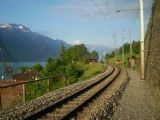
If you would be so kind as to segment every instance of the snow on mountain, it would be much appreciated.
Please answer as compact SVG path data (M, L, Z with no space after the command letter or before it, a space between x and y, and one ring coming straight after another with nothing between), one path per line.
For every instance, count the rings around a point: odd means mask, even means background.
M33 62L38 61L46 61L49 57L53 57L55 58L59 57L61 43L63 43L66 48L72 46L63 41L64 40L53 39L41 34L34 32L33 32L27 27L21 24L0 24L0 42L5 46L3 52L4 50L3 56L5 59L6 60L11 62L18 61L29 61Z
M16 24L4 23L5 24L0 24L0 28L3 28L13 30L20 30L24 32L30 32L30 29L27 27L21 24Z
M9 24L0 24L0 28L10 28L12 26Z

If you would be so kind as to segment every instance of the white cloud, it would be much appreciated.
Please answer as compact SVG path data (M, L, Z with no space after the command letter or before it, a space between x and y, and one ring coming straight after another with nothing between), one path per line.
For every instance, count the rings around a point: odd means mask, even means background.
M51 14L64 15L68 15L74 17L72 16L87 18L95 17L98 18L102 17L102 14L99 12L101 11L106 17L114 16L119 17L125 17L123 16L133 19L132 16L134 15L131 13L136 11L133 11L118 13L117 15L116 11L118 10L127 9L135 9L139 8L139 0L68 0L62 4L57 4L50 7L50 12ZM147 11L148 14L148 9L150 9L152 4L152 0L145 0L144 5L145 3L145 8ZM100 9L100 11L99 10L97 9ZM92 1L94 2L91 2Z
M58 4L50 7L49 9L51 14L62 15L68 15L73 16L86 18L95 17L99 18L101 15L97 9L92 3L91 0L66 0L68 1L62 4ZM105 13L103 14L107 14L107 15L111 13L109 9L108 10L106 4L105 0L97 1L99 0L93 0L93 1L97 6L98 7Z
M107 28L108 29L113 32L115 32L120 26L119 22L129 22L127 23L131 25L128 27L130 27L134 26L132 24L136 25L139 21L139 0L65 0L63 1L65 2L54 5L53 5L49 7L49 13L52 15L69 16L70 18L87 19L102 20L105 24ZM144 0L144 10L145 24L148 24L149 17L151 13L152 1L153 0ZM129 11L116 12L119 10L127 10ZM138 9L136 10L128 10L130 9ZM125 24L124 26L122 25L121 27L125 27Z
M73 45L78 45L82 44L80 40L75 40L73 43Z

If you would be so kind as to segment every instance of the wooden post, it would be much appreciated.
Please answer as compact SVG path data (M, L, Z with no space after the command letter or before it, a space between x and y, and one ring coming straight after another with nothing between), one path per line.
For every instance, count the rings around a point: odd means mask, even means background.
M63 79L65 82L65 76L64 74Z
M48 86L48 92L50 92L50 77L47 82Z
M2 109L2 99L1 88L0 89L0 109Z
M65 87L65 74L63 77L63 82Z
M25 88L25 84L23 84L23 102L25 102L26 98Z

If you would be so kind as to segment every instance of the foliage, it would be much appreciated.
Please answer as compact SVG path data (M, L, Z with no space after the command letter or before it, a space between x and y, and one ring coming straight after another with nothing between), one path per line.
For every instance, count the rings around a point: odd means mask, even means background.
M57 60L53 58L49 58L47 63L45 67L42 71L41 74L43 77L54 76L60 74L64 74L66 77L66 84L70 84L76 82L76 81L78 78L79 77L83 74L83 69L80 67L82 66L80 66L75 63L71 62L65 63L66 62L61 59L57 59Z
M78 78L82 75L84 71L80 63L87 63L87 62L89 59L90 55L85 45L84 44L78 45L73 46L67 49L64 48L63 44L61 44L61 48L60 57L58 59L50 58L49 58L45 67L42 71L41 74L43 76L53 76L59 74L65 74L67 82L66 83L66 84L70 84L76 82ZM96 52L93 53L96 55Z
M124 62L125 67L128 67L128 59L130 56L130 44L128 43L123 43L125 44L116 50L116 59L119 60L123 60L122 51L124 45ZM132 44L132 55L136 56L137 58L139 56L140 52L140 41L133 41ZM105 59L106 57L106 62L111 64L115 64L115 51L111 51L113 52L110 54L106 54Z
M65 70L64 63L62 60L58 59L57 60L51 57L47 60L47 63L43 70L41 72L41 76L44 77L54 76L58 74L63 74Z
M70 59L74 62L80 62L87 63L89 60L90 55L85 45L83 44L79 45L76 45L72 47L71 47L65 52L69 53L66 55L70 55L66 57L68 58L70 57Z
M24 72L28 71L29 67L25 66L23 66L19 68L19 73L26 73Z
M96 63L92 64L87 64L83 66L84 70L84 74L80 77L78 81L84 80L90 77L92 77L92 76L104 71L105 69L105 68L102 64Z
M19 73L24 73L30 71L35 71L40 72L44 69L43 68L40 64L34 64L34 65L30 67L28 66L21 66L19 69Z
M51 89L52 90L58 89L67 85L72 84L79 81L83 80L96 74L104 70L104 68L102 65L98 64L92 64L94 65L85 64L89 62L89 58L93 56L98 58L98 54L96 51L92 51L92 53L89 53L85 45L84 44L78 45L73 46L67 49L65 48L63 44L61 44L60 53L59 58L56 59L51 57L49 58L48 59L45 67L44 68L37 64L31 67L32 70L37 70L40 72L40 76L43 77L49 77L59 75L65 75L65 82L63 78L61 77L57 78L50 81ZM29 92L27 94L27 99L31 99L35 97L37 97L44 94L47 90L48 88L47 83L48 82L44 80L42 83L33 83L28 85L27 88ZM24 71L26 70L25 68Z
M63 60L67 59L66 58L65 48L63 43L61 43L60 50L60 58Z
M26 87L26 100L30 100L34 98L38 97L46 93L48 89L47 82L48 81L41 81L39 82L35 82L26 84L25 89Z
M92 58L94 58L98 59L99 58L98 53L97 51L93 50L90 54L91 59Z
M64 74L66 78L65 85L71 84L77 82L79 78L83 75L84 71L83 67L84 67L85 64L89 62L89 58L92 56L99 58L98 57L98 53L96 51L92 51L92 53L89 53L85 45L84 44L78 45L73 46L67 49L66 50L63 44L61 44L61 46L60 51L61 49L60 55L58 59L50 58L48 60L46 65L42 71L41 72L41 76L43 77L54 76L58 74Z
M83 71L78 71L73 68L74 66L73 65L67 66L67 70L69 71L65 81L63 81L65 80L61 78L63 77L56 77L52 79L50 79L50 91L51 91L64 87L66 85L72 84L76 82L84 80L90 77L91 77L96 74L104 71L105 70L104 66L98 63L94 63L96 64L82 64L84 65L77 64L75 67L79 70L83 69L84 73L80 73ZM30 100L40 96L46 93L47 91L48 93L48 80L44 80L44 81L35 82L27 84L26 84L25 88L26 86L26 100ZM81 76L78 78L76 78L76 76ZM72 74L76 73L75 76Z
M132 44L132 54L139 54L140 52L140 41L133 41ZM125 43L124 46L124 53L126 54L130 53L130 43ZM115 53L115 51L114 51L110 54L106 54L105 58L106 56L106 59L110 59L110 58L114 57ZM117 54L118 55L122 55L122 51L123 47L122 45L120 48L116 50Z
M34 64L31 68L31 70L40 72L41 70L42 72L43 68L40 64Z
M132 50L134 54L140 54L140 41L136 42L137 41L133 41L132 44Z

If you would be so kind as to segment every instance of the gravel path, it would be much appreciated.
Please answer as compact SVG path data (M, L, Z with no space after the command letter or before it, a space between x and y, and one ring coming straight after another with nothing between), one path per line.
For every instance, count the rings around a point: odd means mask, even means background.
M129 72L130 82L127 87L120 101L119 100L119 104L117 107L113 116L112 120L160 120L160 111L159 113L156 107L156 103L153 97L152 96L151 91L147 84L146 85L146 81L141 81L139 77L139 73L138 75L137 72L133 71L127 71Z

